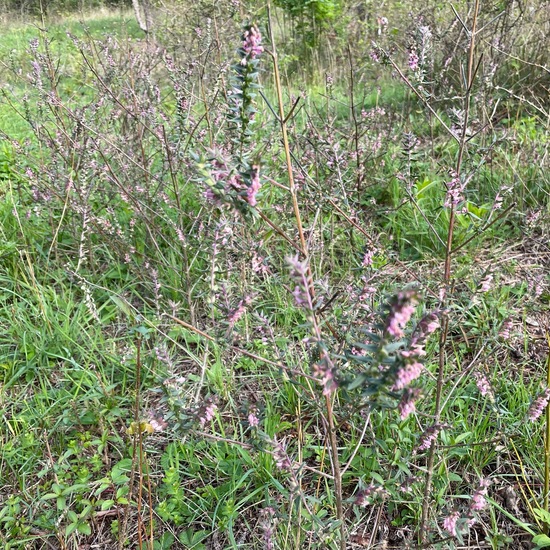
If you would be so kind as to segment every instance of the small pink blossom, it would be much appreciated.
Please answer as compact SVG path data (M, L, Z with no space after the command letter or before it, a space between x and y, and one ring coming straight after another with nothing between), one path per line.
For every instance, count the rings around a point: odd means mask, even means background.
M411 338L411 347L415 348L423 346L428 336L434 332L439 328L440 324L439 317L442 311L436 310L425 315L417 325Z
M291 471L292 469L292 463L290 459L287 454L285 446L275 439L271 443L273 448L272 453L273 459L274 457L276 467L280 470Z
M387 498L388 492L381 486L371 483L370 485L359 491L356 495L355 500L355 505L363 507L373 503L375 500Z
M248 415L248 421L249 425L251 428L255 428L259 426L259 420L257 416L255 411L251 411Z
M390 312L386 324L386 331L391 337L400 338L404 335L403 329L409 321L415 310L415 307L418 302L418 296L416 290L407 290L401 292L394 297L390 303Z
M491 385L485 374L479 371L473 371L473 375L475 379L477 387L483 397L484 396L493 397L493 393Z
M251 179L250 184L247 189L247 201L250 206L256 206L257 202L256 196L261 186L259 174L260 174L259 170L259 166L253 166L251 174Z
M443 528L453 536L457 536L456 526L457 528L457 522L460 517L459 511L454 511L448 516L443 520Z
M478 511L482 510L486 507L487 503L486 498L490 481L487 479L481 479L479 483L479 488L473 493L470 505L470 511Z
M507 340L510 338L510 334L512 326L512 323L510 319L506 319L503 323L499 332L499 335L502 339Z
M466 183L461 181L461 179L458 175L454 174L452 178L447 184L447 192L444 204L446 208L457 205L465 200L463 194L465 187Z
M312 368L312 373L319 381L323 387L323 395L329 395L337 389L337 382L335 378L335 369L330 358L325 354L321 359L321 360L315 363Z
M418 378L421 374L423 369L423 365L414 359L411 363L406 363L397 371L396 375L396 379L394 383L391 388L392 390L397 391L403 389L407 386L414 380ZM411 353L409 352L401 352L402 356L405 353Z
M445 424L434 424L426 429L420 437L418 446L415 452L427 450L431 447L432 443L436 440L440 432L445 428Z
M415 409L415 403L418 398L420 394L420 390L417 388L411 389L407 388L403 393L402 397L398 405L397 409L401 419L406 419Z
M409 53L409 57L408 62L409 68L414 71L418 70L419 66L419 59L418 55L415 50L411 50Z
M363 267L368 267L372 266L373 262L373 258L376 250L372 249L366 251L363 257L362 264Z
M217 409L217 405L213 402L209 402L200 414L199 417L199 422L202 428L207 424L205 423L212 421L215 416Z
M542 414L545 408L547 407L550 400L550 388L547 388L544 392L539 395L531 405L528 412L528 416L529 420L533 422L537 420Z
M492 274L488 274L481 280L480 285L480 291L484 293L489 291L492 287L493 280L493 276Z
M255 26L251 26L249 29L244 32L243 37L243 41L242 48L245 56L241 62L241 64L246 65L248 59L254 59L263 53L264 49L262 45L261 46L262 39L260 31Z

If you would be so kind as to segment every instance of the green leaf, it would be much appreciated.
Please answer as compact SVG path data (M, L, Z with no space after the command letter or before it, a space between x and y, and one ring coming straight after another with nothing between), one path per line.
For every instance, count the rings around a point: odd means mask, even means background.
M458 435L455 440L455 443L459 443L466 439L472 435L472 433L468 431Z
M81 522L77 525L77 529L79 533L86 535L91 535L91 527L88 523L82 522Z
M540 509L535 509L534 512L535 516L542 521L550 525L550 513L546 510L542 509L538 508Z
M543 548L550 547L550 539L547 535L541 534L537 535L533 538L532 542L537 545L537 548Z
M129 477L126 474L131 472L132 466L132 460L128 458L120 461L114 466L111 473L111 477L114 483L119 484L125 484L129 481Z
M101 507L100 506L102 512L108 510L114 505L115 501L111 499L110 499L102 502Z
M356 376L356 378L349 383L346 388L349 391L353 390L357 388L363 384L368 380L368 376L365 374L360 374Z

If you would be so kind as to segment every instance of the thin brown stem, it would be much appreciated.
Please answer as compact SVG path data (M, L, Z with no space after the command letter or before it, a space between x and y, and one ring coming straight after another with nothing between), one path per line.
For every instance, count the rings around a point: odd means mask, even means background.
M308 248L303 229L302 219L298 201L297 191L294 180L292 161L287 125L286 123L288 118L285 114L281 81L279 71L277 53L271 20L271 13L268 5L268 18L271 41L271 56L272 56L279 115L279 120L289 182L289 187L302 255L307 263L307 280L306 287L310 300L313 300L315 293L313 286L313 279L309 259ZM336 503L336 515L340 525L340 550L346 550L346 542L343 509L343 501L339 459L335 425L332 404L330 396L326 396L327 419L333 472ZM317 339L321 340L320 328L312 307L311 314L314 332Z
M550 476L550 403L546 408L546 422L545 445L545 455L544 478L543 508L547 513L549 510ZM550 387L550 333L546 333L546 337L549 348L546 367L547 369L547 387ZM550 526L547 522L544 525L544 533L548 535Z
M468 143L467 136L474 72L474 59L476 31L479 8L479 0L475 0L468 57L466 89L464 95L464 112L457 159L455 169L456 177L460 179L464 157ZM442 409L441 405L445 371L445 366L447 362L446 351L446 346L449 324L448 316L446 315L442 318L439 342L439 351L438 370L434 411L434 424L440 423ZM431 504L431 492L436 454L436 442L433 441L429 450L426 471L426 478L422 506L422 513L419 534L421 544L427 544L429 515ZM453 242L456 214L456 206L453 202L450 209L450 216L446 243L443 282L446 292L449 287L451 276Z

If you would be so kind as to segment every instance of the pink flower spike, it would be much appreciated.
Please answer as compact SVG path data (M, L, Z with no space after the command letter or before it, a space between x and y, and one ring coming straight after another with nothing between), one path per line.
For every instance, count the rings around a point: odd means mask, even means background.
M397 408L401 419L403 420L407 418L415 409L415 403L418 398L420 394L420 390L417 388L412 389L406 388L400 401Z
M457 527L457 522L460 516L459 512L453 512L443 520L443 528L447 531L453 536L457 537L456 525Z
M404 365L398 370L396 375L396 379L391 389L397 391L403 389L407 386L414 380L418 378L421 374L423 369L423 365L417 361L413 361Z
M529 420L533 422L537 420L542 414L545 408L547 407L550 400L550 388L547 388L543 393L539 395L531 405L528 412L528 416Z
M250 412L248 416L248 421L249 425L251 428L255 428L259 426L259 420L255 413L254 412Z
M419 59L418 55L415 50L411 50L409 53L409 58L408 62L410 70L416 71L419 67Z
M470 511L479 511L485 508L487 504L486 497L490 483L489 479L481 479L479 483L479 487L472 496L470 507Z
M476 385L482 396L487 396L493 399L493 393L491 385L485 374L479 371L473 371L473 375L476 381Z
M395 338L401 338L404 334L403 329L409 321L415 310L415 307L418 302L418 293L414 290L405 290L394 296L390 303L390 311L386 323L386 330L387 334Z

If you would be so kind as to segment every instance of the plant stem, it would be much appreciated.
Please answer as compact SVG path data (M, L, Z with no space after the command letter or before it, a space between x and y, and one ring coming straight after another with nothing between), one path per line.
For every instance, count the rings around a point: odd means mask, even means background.
M285 117L282 89L280 78L276 48L271 19L271 13L268 5L268 18L271 41L271 54L273 61L275 84L277 94L279 117L289 183L289 188L292 200L295 219L299 237L301 251L305 259L308 259L308 249L304 233L296 188L293 175L292 159L286 122L289 117ZM343 509L342 484L335 426L332 404L330 395L325 395L331 457L334 480L334 484L336 503L336 515L340 525L340 550L346 550L346 542ZM308 260L307 267L308 274L306 288L310 298L314 298L313 282L310 264ZM316 319L313 307L311 307L311 313L314 331L317 340L321 341L321 331Z
M479 8L479 0L475 1L469 49L466 88L464 96L464 113L455 170L456 177L460 178L464 156L467 146L467 130L471 103L474 69L474 56L476 31ZM428 527L431 491L436 453L436 443L434 439L430 445L426 470L426 478L422 506L422 513L419 534L420 543L426 544L428 536ZM438 369L434 415L434 424L439 424L441 417L441 405L446 359L446 353L445 349L448 335L448 316L444 315L442 319L439 343L439 352ZM443 286L447 292L451 277L451 265L453 246L453 241L456 213L456 205L452 202L451 207L445 253ZM444 300L449 300L447 295Z
M289 143L286 119L284 112L284 107L278 62L274 37L271 22L270 10L268 6L268 16L271 39L271 54L273 61L275 84L277 95L279 114L279 119L282 135L283 145L285 152L285 157L290 190L295 218L297 226L302 254L307 258L307 246L303 230L296 189L293 174L292 161Z
M547 513L549 510L550 474L550 403L546 408L546 423L545 446L545 459L544 482L544 497L543 508ZM549 350L547 360L547 382L546 386L550 388L550 349ZM544 533L548 535L550 527L548 523L544 523ZM547 342L550 348L550 333L546 333Z
M336 500L336 511L337 517L340 522L340 546L341 550L346 550L346 543L344 519L343 509L342 488L342 483L335 426L331 398L329 395L325 395L329 433L332 463Z

